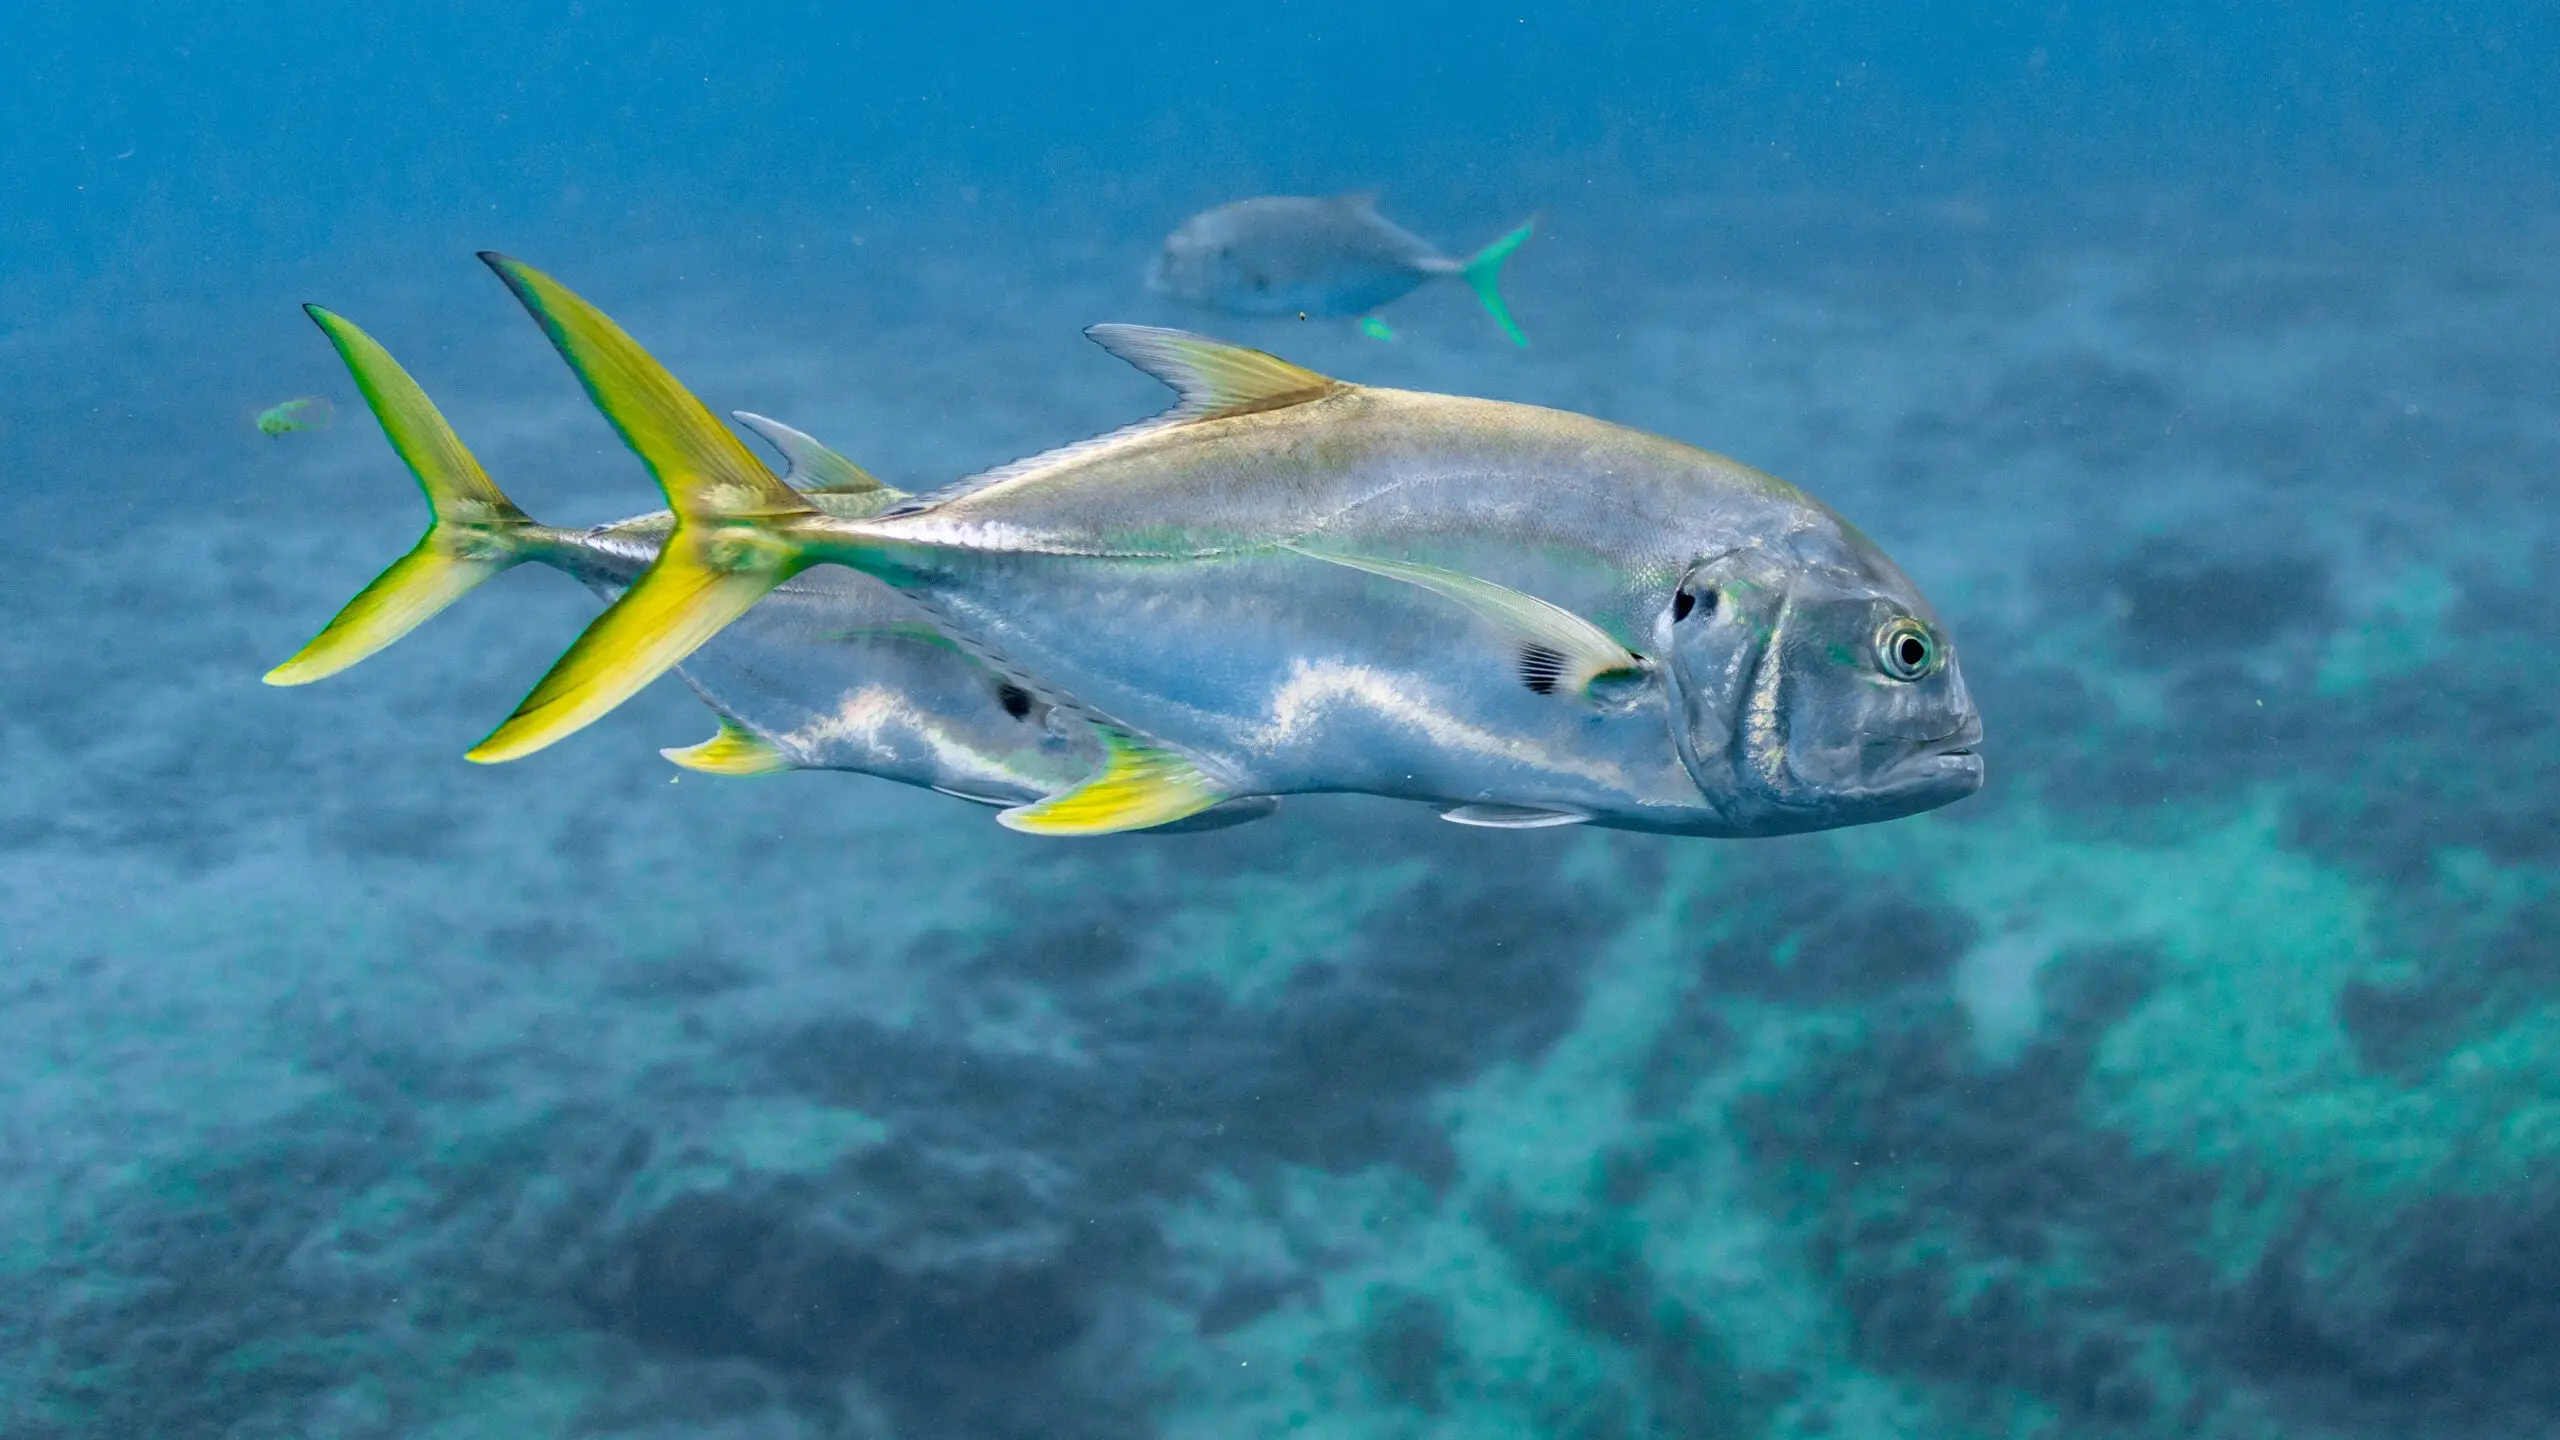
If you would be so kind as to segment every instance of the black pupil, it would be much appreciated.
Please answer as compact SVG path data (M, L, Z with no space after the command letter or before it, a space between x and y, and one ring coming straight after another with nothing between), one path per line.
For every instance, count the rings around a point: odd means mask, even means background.
M1716 593L1711 589L1694 594L1685 588L1675 592L1673 607L1673 618L1675 623L1685 620L1695 611L1712 614L1716 606Z
M1917 670L1927 658L1927 648L1925 642L1916 635L1906 634L1897 641L1896 648L1897 658L1904 668Z

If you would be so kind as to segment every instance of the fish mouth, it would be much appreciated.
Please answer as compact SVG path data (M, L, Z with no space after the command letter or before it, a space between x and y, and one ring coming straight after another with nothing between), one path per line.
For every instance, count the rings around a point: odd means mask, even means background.
M1904 757L1891 768L1894 788L1958 789L1966 793L1981 788L1985 775L1984 760L1978 749L1983 737L1979 719L1974 719L1938 737L1912 742Z
M1978 725L1969 733L1945 737L1949 742L1925 746L1906 763L1904 770L1937 785L1959 787L1967 793L1981 788L1985 778L1985 762L1978 750L1980 735Z

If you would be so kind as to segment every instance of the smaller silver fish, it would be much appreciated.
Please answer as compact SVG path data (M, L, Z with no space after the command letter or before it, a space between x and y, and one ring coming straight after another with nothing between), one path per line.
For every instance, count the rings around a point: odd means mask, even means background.
M709 774L739 776L814 769L868 774L999 807L1035 802L1084 783L1105 764L1105 750L1081 725L1052 724L1048 705L958 649L920 609L883 584L848 570L802 574L780 587L752 616L687 658L679 673L721 720L711 740L661 752L678 765ZM350 602L314 641L266 677L271 684L301 685L333 675L385 647L491 576L522 562L540 563L577 578L608 602L619 599L667 545L676 518L665 510L583 530L540 525L503 495L406 371L376 341L342 317L316 306L306 308L340 353L390 441L426 493L434 519L424 540ZM736 412L739 422L765 439L790 463L783 481L829 513L858 519L905 498L808 436L765 417ZM1276 800L1251 796L1163 832L1222 828L1270 814Z
M1233 202L1195 215L1167 237L1145 276L1151 291L1233 313L1346 317L1366 314L1441 276L1463 280L1514 344L1527 344L1497 288L1501 265L1533 233L1535 220L1525 222L1464 261L1449 258L1428 242L1385 219L1376 211L1374 195L1366 192L1326 197L1261 197Z

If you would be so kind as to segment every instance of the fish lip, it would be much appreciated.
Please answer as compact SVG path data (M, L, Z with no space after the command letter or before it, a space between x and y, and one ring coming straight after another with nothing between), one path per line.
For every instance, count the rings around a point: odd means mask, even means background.
M1906 773L1914 770L1939 784L1955 781L1961 783L1967 793L1979 790L1987 777L1984 759L1971 744L1953 748L1925 752L1906 764Z
M1890 770L1887 788L1939 789L1954 785L1969 793L1979 790L1985 781L1985 760L1978 750L1983 735L1979 719L1969 719L1965 724L1940 736L1912 743L1911 750Z

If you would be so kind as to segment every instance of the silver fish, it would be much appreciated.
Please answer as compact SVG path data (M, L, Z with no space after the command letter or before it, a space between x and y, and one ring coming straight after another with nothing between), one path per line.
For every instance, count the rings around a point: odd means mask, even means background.
M1168 330L1108 325L1087 333L1182 397L1164 416L855 521L825 515L683 426L673 382L630 384L636 347L600 313L537 270L489 257L633 444L649 455L677 513L721 542L672 545L472 756L511 759L586 724L773 586L813 564L840 563L883 579L932 613L942 630L1054 705L1093 722L1109 757L1093 781L1002 817L1032 833L1102 833L1180 819L1236 796L1355 790L1437 803L1462 824L1582 823L1696 835L1765 836L1891 819L1954 802L1982 784L1981 725L1942 625L1907 577L1853 526L1795 487L1729 459L1603 421L1537 407L1347 385L1254 351Z
M1065 791L1100 771L1105 753L1087 725L1053 723L1049 705L960 650L913 604L885 585L850 571L825 569L798 577L683 662L679 675L720 717L720 730L707 742L662 752L681 766L725 776L820 768L869 774L991 805L1016 806ZM340 351L391 441L427 493L436 521L421 544L351 602L312 643L267 676L271 684L303 684L338 672L383 648L485 579L514 564L532 562L562 570L612 602L656 559L676 521L664 510L582 530L538 525L498 490L414 381L378 343L344 318L312 306L311 315ZM738 412L739 422L771 443L790 465L784 477L813 506L839 519L858 520L905 499L803 432L763 416ZM1270 811L1273 803L1256 797L1205 819L1231 823Z
M1228 203L1192 217L1166 238L1145 273L1150 290L1232 313L1346 317L1366 314L1439 277L1463 280L1515 344L1527 344L1497 289L1501 264L1532 234L1534 220L1521 225L1461 262L1378 214L1374 194L1360 193L1326 197L1262 197Z

